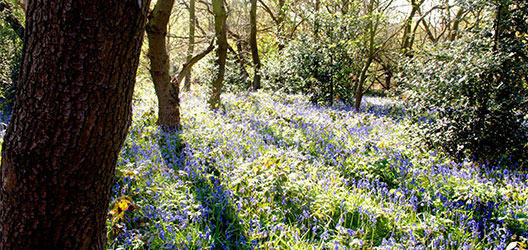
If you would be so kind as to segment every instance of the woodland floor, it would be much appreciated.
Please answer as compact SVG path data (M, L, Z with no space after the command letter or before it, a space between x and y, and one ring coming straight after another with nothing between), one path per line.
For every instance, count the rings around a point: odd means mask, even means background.
M205 91L199 88L182 96L182 116L183 130L178 134L163 134L155 124L157 103L152 88L139 85L134 100L134 119L120 156L108 221L108 249L498 249L525 244L528 237L528 174L491 166L476 166L469 162L456 162L438 151L426 149L418 134L418 125L411 122L401 104L388 98L367 97L360 114L348 106L320 107L310 104L305 96L263 92L239 94L223 94L223 105L216 113L207 109Z
M139 88L134 103L134 121L120 157L108 224L109 248L192 249L491 249L503 249L514 244L521 246L528 236L528 174L489 166L476 166L469 162L456 162L438 151L427 150L418 135L418 125L412 123L399 103L388 98L367 97L361 113L355 112L348 106L320 107L310 104L305 96L260 92L235 95L227 93L223 95L223 106L216 113L207 109L205 91L198 89L182 96L183 131L176 135L162 134L155 124L156 97L150 88Z

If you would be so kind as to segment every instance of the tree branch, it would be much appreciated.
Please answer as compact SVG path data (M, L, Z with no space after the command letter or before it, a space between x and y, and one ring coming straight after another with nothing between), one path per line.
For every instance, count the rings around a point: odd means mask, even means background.
M171 85L177 87L179 86L181 82L185 77L191 70L194 65L195 64L204 57L211 52L214 48L214 43L215 39L212 39L211 43L210 43L209 47L199 54L193 57L187 62L183 65L182 69L179 74L172 77L171 81Z
M263 2L265 1L260 0L259 1L264 9L270 16L277 25L280 23L273 13L271 9Z

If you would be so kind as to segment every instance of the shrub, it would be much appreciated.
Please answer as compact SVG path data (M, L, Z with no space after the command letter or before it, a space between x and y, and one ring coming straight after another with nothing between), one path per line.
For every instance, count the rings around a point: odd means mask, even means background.
M19 73L21 53L22 51L22 42L8 24L4 22L2 18L0 18L0 38L1 36L0 42L0 109L5 110L9 110L14 100L15 83Z
M230 51L228 54L225 67L226 67L225 71L222 92L240 92L248 89L248 85L252 83L253 74L252 76L253 71L251 67L250 58L242 58L244 66L241 66L240 59ZM198 82L208 85L212 83L216 74L217 67L215 64L215 57L214 53L211 53L197 63L194 69L195 74L194 76Z
M302 94L310 95L313 103L328 105L332 105L337 101L349 104L353 102L352 98L354 91L354 81L351 76L358 76L361 68L363 30L362 20L353 14L345 15L318 13L311 22L316 22L319 28L317 35L304 36L290 42L284 50L277 52L266 58L262 71L264 87L274 90L281 90L287 93Z
M415 116L421 120L424 128L424 134L431 146L441 146L449 153L459 158L473 158L480 162L508 159L519 161L527 158L528 129L526 125L527 105L526 79L520 73L526 71L526 62L522 60L513 65L517 53L504 49L500 51L494 50L492 40L477 34L452 44L441 45L424 55L404 60L401 64L402 70L399 79L404 95L413 107ZM519 53L526 54L526 45Z

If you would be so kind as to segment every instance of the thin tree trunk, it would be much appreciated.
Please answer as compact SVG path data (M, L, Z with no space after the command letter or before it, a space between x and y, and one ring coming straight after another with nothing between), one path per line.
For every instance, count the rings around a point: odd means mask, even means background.
M279 51L283 50L285 46L285 41L284 28L285 12L284 8L285 4L285 0L278 0L278 11L279 11L277 19L277 31L278 49Z
M422 23L423 26L427 36L432 43L436 44L438 40L433 34L429 26L426 21L427 20L423 20Z
M248 42L243 39L237 34L229 30L228 29L228 34L232 36L237 48L236 52L233 47L229 45L228 46L228 51L230 51L235 55L236 59L236 61L239 65L241 72L243 78L242 81L247 83L246 87L247 89L251 88L252 83L248 81L249 75L246 69L247 62L246 58L247 50L249 45Z
M231 46L228 47L228 50L234 54L236 58L236 61L240 68L243 80L242 78L243 83L244 82L248 82L246 87L248 90L251 86L251 82L248 81L249 75L245 67L246 63L246 61L242 52L241 51L241 44L239 43L237 43L237 48L239 52L235 51L233 47Z
M260 85L261 77L260 72L261 64L258 52L257 37L257 25L256 16L257 4L257 0L251 0L250 21L250 27L251 25L250 33L250 37L249 41L251 49L252 57L253 59L254 71L253 90L257 90L261 87Z
M106 249L106 219L117 158L131 122L131 103L149 1L124 0L120 1L70 1L49 0L45 1L30 1L27 10L27 27L25 35L24 56L13 114L4 139L1 162L0 217L0 249Z
M410 39L409 44L406 46L412 50L416 36L417 30L420 26L420 22L424 24L424 29L426 32L427 38L428 38L434 43L436 43L436 40L430 31L428 26L426 23L425 17L430 14L434 10L440 8L440 6L434 6L424 14L423 15L419 9L418 8L418 12L421 16L419 20L418 19L411 33L412 35Z
M314 22L314 38L317 39L318 39L319 34L319 26L318 13L320 10L320 0L315 0L315 8L316 16Z
M367 75L366 74L372 62L372 58L370 56L362 69L358 82L355 94L355 100L354 107L356 111L360 111L360 107L363 95L364 95L364 84L367 77Z
M498 6L497 7L495 21L494 25L495 27L494 41L494 45L493 47L494 51L498 51L500 47L501 42L504 31L504 26L505 26L504 22L505 18L503 17L507 16L508 12L508 7L506 4L502 3Z
M174 2L174 0L158 0L149 18L147 26L147 32L149 44L149 51L148 56L151 62L150 69L151 76L153 81L158 99L158 124L164 131L174 131L180 129L179 94L179 87L171 85L169 71L169 57L167 52L166 43L167 26L171 13Z
M368 70L373 61L374 57L374 51L375 47L374 47L376 31L377 29L378 21L374 25L374 18L373 14L374 10L373 1L375 0L371 0L368 8L369 22L367 28L369 35L369 39L368 43L369 45L369 49L367 57L367 60L364 65L363 65L355 92L355 100L354 107L356 111L360 111L360 107L363 95L364 95L364 84L366 80Z
M404 34L403 32L401 51L404 55L409 56L411 53L412 49L411 44L411 40L413 40L413 36L415 35L412 31L412 21L417 12L418 12L421 5L423 1L421 1L417 3L416 0L412 0L411 2L412 8L410 13L406 21L405 20Z
M195 0L190 0L189 11L189 42L187 54L187 62L189 62L192 58L194 52L195 34L196 19L195 14ZM185 79L184 86L183 90L187 92L188 91L190 91L191 86L192 74L192 70L190 70L186 76Z
M215 31L216 41L217 42L215 67L218 67L215 78L212 85L212 94L209 103L211 109L218 109L220 102L220 97L223 85L224 76L225 72L225 67L227 56L228 45L227 40L227 35L226 18L227 16L223 0L212 0L213 9L214 15Z
M459 35L460 23L461 23L463 19L463 15L465 14L464 8L463 7L459 7L461 8L457 11L457 13L453 22L453 27L451 31L450 30L449 40L454 42Z

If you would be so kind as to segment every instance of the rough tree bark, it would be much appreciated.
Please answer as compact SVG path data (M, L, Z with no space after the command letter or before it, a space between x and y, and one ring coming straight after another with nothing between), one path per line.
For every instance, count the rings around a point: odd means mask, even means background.
M131 121L131 103L149 1L125 0L96 1L92 0L76 1L47 0L43 1L29 1L27 8L27 20L21 76L13 113L2 145L0 204L0 249L106 249L106 217L117 158Z
M225 67L227 56L228 45L227 40L227 35L226 18L227 16L223 0L212 0L213 9L214 15L215 33L217 46L216 49L216 58L215 62L217 69L216 75L213 81L212 88L212 93L209 102L211 109L218 109L220 102L221 89L222 90L225 71Z
M166 45L167 26L171 13L174 4L174 0L158 0L150 15L146 29L149 43L149 49L148 56L151 62L150 69L151 76L155 87L156 94L158 98L158 125L165 131L174 131L180 129L179 92L179 86L175 86L171 84L169 70L169 58Z
M261 86L260 87L261 77L260 72L261 64L258 52L257 37L257 27L256 16L257 4L257 0L251 0L250 19L250 37L249 41L253 60L254 68L253 90L258 90Z
M190 0L189 11L189 42L187 54L187 62L188 62L192 59L194 51L195 35L196 18L195 13L195 0ZM185 77L185 80L183 90L186 91L190 91L191 87L192 71L191 69Z

